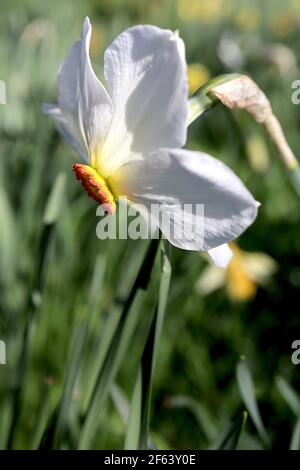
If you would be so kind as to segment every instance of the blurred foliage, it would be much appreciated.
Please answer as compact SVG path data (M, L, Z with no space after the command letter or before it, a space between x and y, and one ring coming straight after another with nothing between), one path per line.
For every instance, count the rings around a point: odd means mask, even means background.
M138 269L145 247L144 243L120 240L98 241L95 231L97 220L93 203L86 196L72 175L71 164L78 158L57 134L51 121L41 113L41 102L56 101L56 72L71 45L79 36L84 15L90 16L93 27L91 55L95 69L101 77L103 50L119 32L137 23L149 23L179 31L186 44L187 59L202 80L204 71L210 77L223 73L242 72L249 74L267 94L295 153L300 157L300 107L291 103L292 81L299 78L298 55L300 48L300 4L298 0L88 0L40 2L36 0L0 0L0 79L6 82L7 105L0 105L0 335L7 345L7 364L0 367L0 447L31 448L39 445L43 432L60 398L74 339L83 322L88 324L77 366L78 372L69 409L67 428L61 448L73 447L90 379L96 368L106 323L110 318L112 307L126 298ZM243 112L232 113L219 105L191 125L187 147L207 151L222 160L239 175L262 205L257 221L237 242L244 251L265 253L276 262L277 269L266 283L255 285L250 295L234 301L223 286L205 296L199 292L199 282L208 262L199 254L172 249L172 282L155 376L151 427L154 442L161 448L206 448L213 444L234 415L244 409L235 373L240 356L246 356L253 375L260 412L273 448L289 448L298 413L290 409L276 383L278 375L297 391L300 386L300 368L291 363L291 343L300 337L299 305L300 271L299 202L272 144L266 141L262 130ZM152 311L156 290L152 287L140 310L140 318L116 379L115 389L102 413L93 448L121 448L126 430L120 413L132 395L143 339L143 330ZM59 195L59 211L56 227L43 222L50 191L61 172L67 181ZM263 447L250 414L238 447L251 449ZM20 362L24 333L28 344L25 360ZM293 447L299 434L299 423L294 432ZM47 250L42 251L45 240L49 241ZM237 262L233 275L239 278ZM42 269L38 263L44 255Z

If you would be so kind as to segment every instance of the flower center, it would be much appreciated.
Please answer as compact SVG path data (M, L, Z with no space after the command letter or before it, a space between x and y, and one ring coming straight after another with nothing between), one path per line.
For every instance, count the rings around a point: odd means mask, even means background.
M101 177L97 171L91 167L92 166L76 163L73 165L73 169L78 180L81 180L81 184L88 193L89 196L96 200L99 205L103 205L106 212L111 215L116 211L116 205L114 197L109 188L107 183L105 179Z

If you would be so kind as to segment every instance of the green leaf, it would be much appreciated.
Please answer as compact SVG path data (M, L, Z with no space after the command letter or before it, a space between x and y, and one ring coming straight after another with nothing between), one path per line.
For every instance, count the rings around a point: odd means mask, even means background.
M33 434L32 439L31 449L37 449L39 448L46 430L48 421L49 413L49 389L50 385L46 382L44 385L43 395L36 420Z
M7 448L11 449L13 445L14 437L18 421L21 413L23 385L25 380L27 365L31 329L42 300L42 295L44 280L44 271L48 250L59 211L59 203L58 199L62 197L62 191L64 178L61 173L57 178L49 197L46 206L42 229L36 259L36 264L30 290L25 306L26 324L22 336L20 352L17 367L17 384L12 396L12 416L7 441Z
M186 395L173 395L168 401L170 407L175 408L185 408L189 410L198 422L199 426L206 436L209 442L213 441L216 437L217 433L217 428L211 416L206 407L191 397Z
M296 392L283 377L279 376L277 376L275 380L276 385L280 393L290 408L294 413L296 417L300 417L300 400Z
M53 425L53 439L51 443L49 439L47 441L48 448L60 449L67 427L68 413L73 400L73 395L74 389L78 375L80 361L86 336L88 323L84 317L79 322L75 329L73 337L71 349L68 362L66 366L66 373L62 395L55 413Z
M129 415L129 403L127 398L120 387L116 384L113 384L110 395L119 415L124 423L125 424L127 424Z
M230 422L223 431L215 444L210 449L217 450L233 450L237 449L240 437L244 429L248 414L245 410L244 412L238 414L237 417Z
M257 403L254 390L254 386L251 374L246 360L242 359L237 366L237 379L239 387L240 392L244 403L255 426L265 446L270 447L270 441L265 428L263 424Z
M293 431L292 437L290 445L290 450L300 450L300 418L299 418L296 423L295 427Z
M289 170L289 174L291 182L299 198L300 196L300 167L298 164L297 166Z
M45 210L44 215L43 221L46 225L55 223L56 222L62 207L62 203L64 198L64 194L66 183L66 173L59 173L56 178L52 189L50 193Z
M139 445L140 430L141 424L142 395L142 376L141 369L139 369L137 379L136 379L131 401L130 405L130 409L125 438L124 447L125 450L137 450Z
M103 366L99 372L98 377L91 396L86 414L83 418L83 425L79 436L78 445L79 449L88 449L91 445L100 422L100 418L104 404L109 394L110 390L120 366L125 357L138 321L140 314L141 306L145 296L145 292L150 281L150 277L156 256L159 240L152 240L145 258L137 277L126 302L111 343L103 361Z
M128 306L134 297L135 293L139 287L139 284L142 283L141 272L146 261L152 251L153 244L150 244L145 252L145 245L141 246L142 250L135 249L135 255L130 264L128 263L132 257L132 252L129 248L128 256L125 259L124 268L120 269L119 279L117 283L118 287L113 304L109 309L104 323L101 330L95 350L94 356L90 360L89 367L87 371L87 375L84 379L83 407L83 414L86 414L98 378L104 366L105 359L107 355L115 333L122 318L125 314L125 310ZM134 281L129 285L130 291L128 295L128 279ZM98 360L93 360L95 356ZM150 275L151 270L147 271Z
M0 223L0 265L6 269L0 269L0 279L1 283L8 284L12 281L14 273L15 267L16 252L15 247L17 242L16 237L17 232L16 223L11 205L3 186L2 181L0 181L0 212L1 216Z

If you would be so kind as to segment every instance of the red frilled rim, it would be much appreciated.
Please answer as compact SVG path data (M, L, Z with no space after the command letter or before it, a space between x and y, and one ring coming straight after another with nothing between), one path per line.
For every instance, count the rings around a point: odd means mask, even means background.
M97 171L88 165L73 163L73 170L75 173L77 180L80 180L82 185L87 192L89 196L95 200L98 204L104 207L104 209L107 213L112 215L116 209L116 205L113 194L111 192L104 178L101 177L97 172Z

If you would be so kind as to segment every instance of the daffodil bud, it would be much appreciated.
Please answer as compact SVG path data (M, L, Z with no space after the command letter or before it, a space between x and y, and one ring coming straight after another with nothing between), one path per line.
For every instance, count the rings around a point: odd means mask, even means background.
M264 92L259 87L250 77L242 74L229 74L216 77L208 82L196 92L189 102L188 125L192 122L204 112L210 109L220 102L230 109L242 109L249 113L257 123L261 124L265 129L269 137L274 143L283 161L289 172L295 190L300 196L300 171L299 164L295 156L286 139L281 126L277 118L274 114L270 103Z

